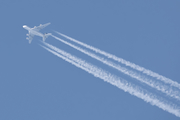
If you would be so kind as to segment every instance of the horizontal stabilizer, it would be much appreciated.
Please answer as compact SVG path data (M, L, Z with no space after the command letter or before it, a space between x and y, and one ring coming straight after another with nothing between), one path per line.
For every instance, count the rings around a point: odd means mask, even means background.
M53 34L49 33L45 33L43 37L43 41L45 41L45 39L49 36Z

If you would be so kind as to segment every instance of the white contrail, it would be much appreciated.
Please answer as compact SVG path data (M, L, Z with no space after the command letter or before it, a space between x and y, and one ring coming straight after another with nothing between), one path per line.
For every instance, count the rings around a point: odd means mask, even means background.
M129 83L125 80L120 78L113 75L108 72L101 69L76 57L51 45L46 43L44 43L45 45L49 47L49 48L43 46L45 49L57 56L74 65L82 69L98 78L102 79L107 82L125 91L126 92L130 93L130 94L142 99L147 102L148 102L152 105L156 105L156 106L177 116L178 117L180 117L180 108L173 104L166 101L161 98L159 98L151 93L150 93L143 89L130 83ZM50 48L52 49L49 49ZM61 54L58 54L59 53Z
M53 35L51 35L51 36L60 41L74 48L91 57L96 59L97 60L98 60L103 63L116 69L127 75L129 75L129 76L138 80L141 82L142 82L152 87L153 88L154 88L170 96L179 100L180 100L180 92L172 89L171 86L168 86L161 83L160 82L149 79L148 78L133 71L127 69L116 64L101 57L94 54L79 47L72 44L57 37Z
M155 78L171 85L172 86L176 87L180 89L180 84L177 82L163 76L158 74L158 73L153 72L150 70L144 68L140 66L125 60L116 56L101 50L92 46L88 45L84 43L74 39L68 36L63 34L56 31L55 32L68 39L87 48L92 50L96 52L97 53L99 53L107 57L119 62L139 71L152 77L156 77Z

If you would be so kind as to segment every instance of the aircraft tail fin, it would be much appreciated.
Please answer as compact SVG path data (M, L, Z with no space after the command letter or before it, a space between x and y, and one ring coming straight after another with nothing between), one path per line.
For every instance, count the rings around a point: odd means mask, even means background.
M43 37L43 41L45 41L45 39L49 36L53 34L49 33L45 33Z

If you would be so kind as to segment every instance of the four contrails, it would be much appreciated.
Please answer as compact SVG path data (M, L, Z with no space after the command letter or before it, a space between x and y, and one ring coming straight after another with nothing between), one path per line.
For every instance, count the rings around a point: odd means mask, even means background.
M58 40L87 55L123 73L159 91L160 91L168 96L177 100L180 101L180 84L170 79L139 66L135 64L118 57L86 44L67 36L61 33L57 32L57 33L66 38L86 48L84 49L68 42L57 37L53 35L51 36ZM99 78L125 91L126 92L130 93L130 94L142 99L147 102L148 102L152 105L154 105L179 117L180 117L180 108L179 106L164 99L152 93L151 93L144 89L125 80L106 71L85 61L70 54L54 46L44 42L44 46L41 46L53 54L78 67ZM110 61L103 57L101 57L87 50L85 49L90 49L91 50L103 55L108 58L112 59L132 68L134 69L132 70L128 69L127 67L123 67L111 61ZM144 75L141 74L144 73Z

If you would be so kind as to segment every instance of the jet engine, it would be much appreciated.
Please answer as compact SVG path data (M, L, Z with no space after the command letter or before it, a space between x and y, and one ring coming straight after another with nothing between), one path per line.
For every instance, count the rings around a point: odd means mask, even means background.
M28 36L29 36L29 34L25 34Z
M30 40L28 39L30 38L26 37L27 40Z

